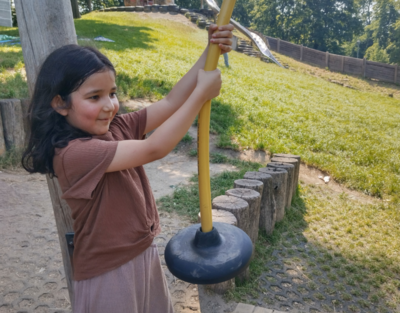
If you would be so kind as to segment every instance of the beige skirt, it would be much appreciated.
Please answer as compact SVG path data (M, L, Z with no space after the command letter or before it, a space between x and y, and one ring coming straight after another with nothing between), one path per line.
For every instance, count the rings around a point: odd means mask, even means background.
M73 313L173 313L172 303L164 273L162 269L156 244L152 244L149 248L129 262L114 270L87 280L78 281L74 281L74 292L75 300Z

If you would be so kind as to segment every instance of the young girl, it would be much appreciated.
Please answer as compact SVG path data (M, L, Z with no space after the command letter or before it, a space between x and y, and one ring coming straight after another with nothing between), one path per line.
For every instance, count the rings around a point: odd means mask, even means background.
M31 136L22 163L26 170L32 173L37 172L57 177L65 199L71 208L75 234L73 259L74 275L74 313L128 313L163 313L174 312L156 247L152 240L161 232L155 203L150 186L142 165L164 157L170 152L186 133L205 102L219 95L221 79L219 70L208 72L203 71L208 47L196 63L164 99L140 111L116 116L119 104L116 94L115 69L108 59L95 49L73 45L68 45L54 51L43 64L38 76L30 108ZM231 50L232 25L219 27L212 25L209 30L209 42L220 45L222 54ZM145 139L145 134L156 129L149 138Z

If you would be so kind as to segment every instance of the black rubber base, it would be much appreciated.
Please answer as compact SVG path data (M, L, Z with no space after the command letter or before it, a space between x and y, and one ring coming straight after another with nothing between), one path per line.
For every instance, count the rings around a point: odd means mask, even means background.
M214 284L226 281L236 276L247 267L251 257L253 248L251 240L245 232L238 228L225 223L220 223L214 222L212 232L202 233L200 224L196 224L182 230L171 239L167 245L165 251L165 261L171 273L178 278L184 281L195 284Z

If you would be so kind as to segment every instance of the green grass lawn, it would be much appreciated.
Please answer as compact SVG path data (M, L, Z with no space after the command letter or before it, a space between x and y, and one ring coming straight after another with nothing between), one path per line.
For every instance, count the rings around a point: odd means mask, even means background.
M400 117L400 105L397 99L383 96L376 88L368 88L363 91L352 90L326 81L309 73L303 66L296 71L287 70L235 52L230 54L231 69L224 68L220 60L224 83L221 96L214 100L212 111L211 131L220 135L219 146L241 149L260 149L275 152L288 152L301 155L306 163L327 171L333 178L351 188L357 189L368 194L397 201L397 196L400 192L400 129L397 124ZM141 97L162 98L197 59L206 45L206 31L163 19L151 19L130 13L92 13L75 22L78 38L93 38L99 35L113 39L116 43L101 43L83 40L79 43L97 45L114 63L118 72L119 95L121 99ZM22 97L27 95L22 69L22 54L19 47L1 47L0 52L1 79L0 97ZM15 28L6 34L15 35ZM8 59L12 53L13 60Z
M231 69L222 67L224 83L221 95L213 102L211 129L220 135L219 146L224 147L262 149L272 152L288 152L301 155L303 160L328 172L338 181L350 187L378 197L394 196L400 193L400 130L397 126L400 115L399 101L371 91L363 92L342 87L300 71L294 72L233 52L230 56ZM76 23L78 36L91 38L100 34L117 42L98 44L116 66L119 74L118 81L121 97L154 97L161 98L190 67L203 50L206 42L206 32L169 21L140 18L136 14L122 13L90 14Z

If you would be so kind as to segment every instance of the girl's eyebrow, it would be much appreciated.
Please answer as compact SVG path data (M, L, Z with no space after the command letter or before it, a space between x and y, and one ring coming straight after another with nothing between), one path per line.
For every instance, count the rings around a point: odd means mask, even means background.
M94 89L96 90L92 90L88 92L83 96L85 96L96 93L103 91L103 89ZM117 90L117 86L114 86L111 90L111 91L115 91Z

